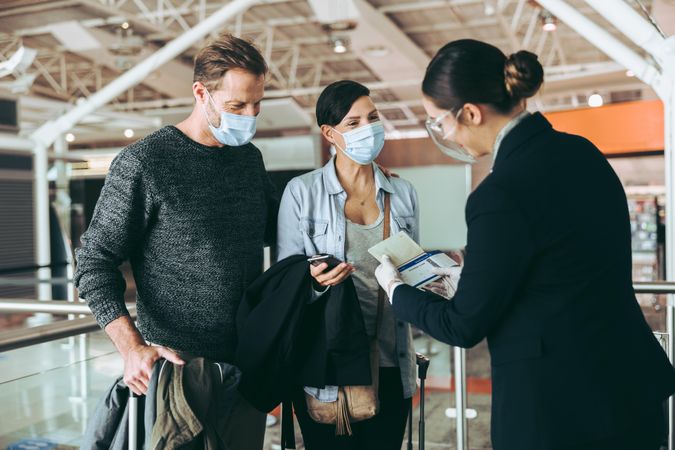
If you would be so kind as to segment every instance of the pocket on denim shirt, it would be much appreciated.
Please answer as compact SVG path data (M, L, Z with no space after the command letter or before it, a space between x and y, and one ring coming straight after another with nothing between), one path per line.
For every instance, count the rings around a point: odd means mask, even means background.
M394 218L400 230L405 232L412 238L414 234L415 220L415 216L396 216Z
M327 220L312 219L307 218L301 219L300 226L304 237L307 254L313 253L314 254L325 252L327 247L326 238L327 240L328 222ZM311 247L307 245L311 243Z

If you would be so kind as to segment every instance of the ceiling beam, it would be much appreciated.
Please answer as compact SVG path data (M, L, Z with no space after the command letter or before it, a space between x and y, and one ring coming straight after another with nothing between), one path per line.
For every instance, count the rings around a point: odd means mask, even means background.
M484 3L484 0L422 0L413 2L385 5L378 8L379 11L384 14L399 13L429 9L433 9L455 7Z
M359 15L359 23L355 30L350 32L351 46L352 50L367 67L383 82L394 82L402 80L415 79L422 80L425 70L430 60L429 56L419 47L397 26L385 15L365 0L352 0ZM394 94L400 99L407 99L419 97L420 91L418 86L411 86L400 86L393 90ZM385 56L374 54L371 49L378 47L387 52Z

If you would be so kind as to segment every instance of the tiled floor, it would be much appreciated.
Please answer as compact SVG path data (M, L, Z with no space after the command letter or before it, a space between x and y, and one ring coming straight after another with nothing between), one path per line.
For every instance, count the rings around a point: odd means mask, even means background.
M0 449L5 449L10 444L26 438L43 438L65 445L78 446L89 415L106 389L123 370L122 362L111 343L103 333L97 332L75 338L61 340L4 353L0 355ZM447 346L435 342L432 346L432 359L426 407L427 448L446 449L454 448L454 421L445 415L445 410L453 405L454 397L449 391L450 352ZM489 403L489 396L481 394L469 397L470 407L480 410L478 418L470 421L471 449L488 448L487 430ZM280 427L278 423L267 428L265 450L278 448ZM472 352L483 354L485 350L470 351L468 357L473 365L467 373L473 377L475 370L483 365L482 357L476 358ZM427 338L416 339L417 350L429 354ZM416 441L418 416L416 407L414 419ZM300 434L297 447L302 448Z
M63 445L78 446L89 415L106 389L123 371L122 361L107 337L101 331L87 335L34 346L0 354L0 450L4 450L11 443L27 438L46 438ZM446 409L454 406L454 393L450 390L451 350L447 345L430 342L424 337L415 340L417 350L431 356L426 402L426 449L456 449L454 419L446 417ZM490 410L490 366L485 342L467 352L466 372L469 382L468 407L477 410L477 417L468 421L469 449L474 450L490 449L489 430ZM267 428L265 450L279 448L280 425L276 423ZM656 329L663 329L663 311L656 312L645 310L649 322ZM418 407L414 411L414 443L417 441ZM302 450L301 437L298 432L298 448Z
M11 443L26 438L43 438L65 445L78 445L89 415L102 393L122 371L122 364L112 345L102 333L98 332L80 337L61 340L3 353L0 357L0 449L4 449Z

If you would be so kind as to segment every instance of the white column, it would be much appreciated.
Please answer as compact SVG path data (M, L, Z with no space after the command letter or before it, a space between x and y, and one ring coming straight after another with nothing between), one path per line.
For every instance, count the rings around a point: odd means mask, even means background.
M69 183L68 162L64 159L58 159L55 161L56 173L56 191L55 202L60 223L68 239L70 239L70 213L71 199L69 193ZM56 156L64 156L67 151L68 147L63 135L59 135L55 141L53 146Z
M48 168L48 155L47 148L37 144L34 149L33 159L34 165L34 207L35 249L36 263L41 266L51 265L50 238L49 209L50 204L49 193L49 184L47 176ZM38 300L51 300L51 285L46 283L38 283ZM37 273L38 279L47 279L51 278L51 269L39 269Z
M675 146L675 81L671 81L662 98L664 105L664 127L664 143L666 183L666 280L671 281L675 280L675 160L674 156ZM675 295L668 295L666 324L668 336L668 355L671 361L675 363ZM669 450L675 449L675 424L674 399L670 396L669 403L669 439L668 446Z

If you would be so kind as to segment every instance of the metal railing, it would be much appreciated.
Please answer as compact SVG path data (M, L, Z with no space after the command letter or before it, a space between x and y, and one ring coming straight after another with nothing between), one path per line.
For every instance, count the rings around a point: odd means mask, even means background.
M65 320L29 328L21 328L0 333L0 352L12 350L99 330L100 328L96 320L92 316L89 308L85 303L60 301L36 301L16 299L0 299L0 313L20 312L29 313L46 313L68 315L88 315L89 317L78 318L70 320ZM136 304L126 304L127 309L131 318L136 319Z
M51 285L69 284L73 283L73 280L65 277L54 277L46 279L41 279L33 277L25 278L18 277L0 276L0 286L33 286L37 284L53 284Z
M467 397L466 374L465 368L466 364L466 352L464 348L453 347L454 357L455 395L456 411L455 419L456 423L456 450L468 450L467 415ZM675 302L672 294L675 294L675 282L635 282L633 286L636 294L668 294L668 299L666 309L666 333L668 337L667 353L672 364L673 360L673 345L675 325ZM668 450L675 450L674 434L675 428L673 410L673 396L668 400L669 424Z
M636 294L668 294L666 306L666 327L667 345L666 352L671 363L675 363L675 354L674 350L675 338L675 295L675 282L635 282L634 287ZM675 450L675 406L674 397L671 396L668 400L668 450Z
M20 299L3 299L0 299L0 313L33 313L70 314L80 314L91 315L92 313L89 307L84 303L69 302L61 300L39 301ZM132 306L133 308L136 305L131 304L126 307Z
M0 333L0 352L33 345L98 330L99 326L93 317L86 317L77 319L53 323L37 327L20 329ZM455 396L456 404L456 450L468 450L467 415L466 356L465 349L453 347L454 359ZM45 312L57 314L92 314L84 303L69 303L58 301L35 301L15 299L0 299L0 312ZM636 282L633 286L636 294L665 294L669 296L666 307L667 316L666 321L666 333L668 337L667 351L669 359L673 363L673 339L675 328L675 303L673 294L675 294L675 282ZM669 416L669 435L668 450L675 450L673 433L675 429L673 418L673 398L671 397L668 404ZM132 319L136 319L136 307L132 304L126 304Z

